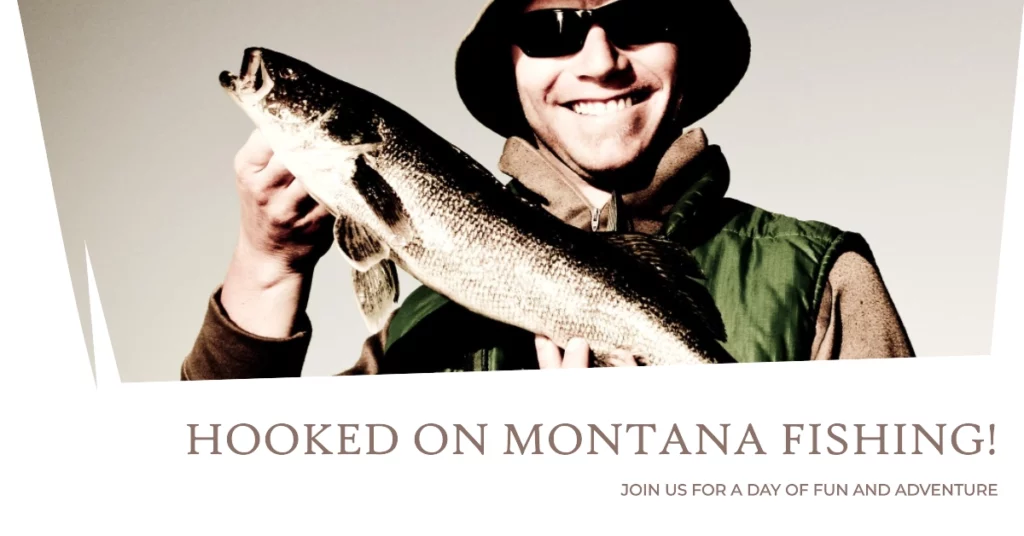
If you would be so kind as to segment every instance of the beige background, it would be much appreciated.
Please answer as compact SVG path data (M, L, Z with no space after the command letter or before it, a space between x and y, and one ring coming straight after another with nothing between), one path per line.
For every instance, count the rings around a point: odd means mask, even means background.
M90 344L84 241L88 243L118 365L124 381L174 380L199 328L209 294L222 279L236 239L239 215L231 168L232 156L246 138L252 125L221 91L216 78L221 69L237 70L244 46L259 45L287 52L399 104L494 171L503 140L474 122L458 100L453 79L454 51L485 1L311 0L285 3L268 1L22 0L20 4L63 234L86 337ZM733 169L732 196L792 216L825 221L864 234L877 255L882 271L920 355L975 355L989 352L1022 1L872 0L853 2L734 0L751 29L754 51L749 76L726 104L702 123L712 142L722 145ZM309 310L315 329L304 375L332 374L350 365L365 335L340 256L331 251L318 267ZM416 283L403 273L404 296Z

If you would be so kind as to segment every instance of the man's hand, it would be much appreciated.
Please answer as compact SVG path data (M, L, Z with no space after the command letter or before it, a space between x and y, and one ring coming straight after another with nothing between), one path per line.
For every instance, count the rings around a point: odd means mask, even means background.
M588 342L578 338L571 339L567 345L564 355L559 347L547 337L536 335L535 344L538 356L539 367L543 369L554 368L588 368L590 360L590 351ZM624 353L616 354L612 366L638 366L634 358Z
M333 217L309 196L300 183L278 160L260 132L256 129L235 157L234 164L241 209L241 221L239 239L222 290L221 303L233 321L244 330L263 337L280 338L291 335L300 312L305 309L313 270L318 260L329 250L333 237Z
M314 201L302 186L275 156L259 130L255 130L235 158L236 183L241 203L241 229L239 246L254 260L276 269L275 276L309 272L331 245L333 219L325 208Z

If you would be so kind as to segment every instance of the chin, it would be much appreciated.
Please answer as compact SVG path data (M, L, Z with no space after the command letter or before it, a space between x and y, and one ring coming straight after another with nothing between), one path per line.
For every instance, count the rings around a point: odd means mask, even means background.
M568 135L560 137L567 156L579 166L590 173L602 173L613 172L626 167L635 162L652 144L655 134L653 124L648 121L643 124L624 125L619 127L613 127L603 133L587 132L579 132L574 136Z
M587 144L581 144L571 148L568 152L569 157L585 170L591 173L602 173L615 171L628 166L636 160L650 144L646 137L624 140L617 137L610 137L602 140Z
M635 159L636 153L630 153L610 154L603 152L599 154L584 154L578 155L573 158L579 166L589 173L595 174L611 172L618 170L627 166Z

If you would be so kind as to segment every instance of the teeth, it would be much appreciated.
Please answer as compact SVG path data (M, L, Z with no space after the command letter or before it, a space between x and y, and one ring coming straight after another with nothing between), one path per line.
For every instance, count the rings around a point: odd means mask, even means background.
M611 101L595 102L578 102L573 105L573 111L578 114L583 115L587 115L598 116L623 110L633 105L633 100L630 96L624 98L616 99Z

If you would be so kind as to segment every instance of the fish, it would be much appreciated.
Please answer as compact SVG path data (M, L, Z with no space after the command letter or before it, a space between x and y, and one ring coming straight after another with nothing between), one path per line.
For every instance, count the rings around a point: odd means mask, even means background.
M690 251L669 238L636 233L596 232L575 228L543 209L538 202L518 196L477 161L398 106L368 90L342 80L292 56L266 48L247 47L238 74L221 71L219 84L259 129L278 158L312 198L332 213L337 248L348 262L361 316L371 333L378 332L399 305L398 268L452 301L479 315L544 336L564 349L572 337L588 341L592 367L614 366L616 355L632 355L640 366L736 363L723 344L727 339L722 316L704 282L705 275Z

